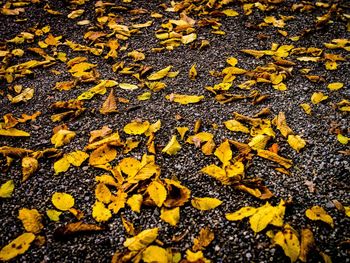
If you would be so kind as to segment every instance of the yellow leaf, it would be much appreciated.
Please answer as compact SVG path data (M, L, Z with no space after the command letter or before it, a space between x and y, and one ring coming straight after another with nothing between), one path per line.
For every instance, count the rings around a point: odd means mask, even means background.
M350 217L350 206L344 206L345 211L345 215L348 217Z
M332 263L332 261L331 257L322 251L321 250L320 255L322 258L324 263Z
M73 196L69 194L61 192L56 192L52 195L52 199L51 199L54 206L58 209L64 211L66 211L73 207L75 202Z
M337 139L340 143L345 145L348 144L348 143L350 139L350 138L345 136L341 134L338 134L337 137Z
M195 33L190 33L192 34L184 35L181 37L181 42L186 45L187 44L188 44L196 40L197 38L197 34Z
M203 145L201 149L204 154L207 155L211 155L213 152L216 146L214 141L212 140L207 141L204 145Z
M192 250L195 251L202 250L206 247L213 241L215 237L214 232L208 227L204 227L206 228L201 228L200 232L198 237L193 240L193 245Z
M332 91L341 89L344 85L343 83L339 82L336 82L328 84L328 86L327 86L329 90L333 90Z
M255 150L260 149L264 149L267 143L270 139L270 136L262 134L257 134L259 135L254 136L248 144L251 148Z
M77 167L81 166L81 164L90 156L86 153L78 150L79 151L72 152L68 154L65 155L69 163Z
M252 229L255 233L259 232L266 228L268 224L272 221L275 215L275 208L268 203L264 204L266 205L257 208L256 213L255 213L251 216L249 221Z
M95 150L90 154L89 163L89 164L93 166L102 165L107 163L115 159L117 155L117 152L115 148L113 148L107 144L104 144Z
M139 213L140 213L141 206L143 201L143 196L140 194L135 194L128 198L127 203L130 207L132 211Z
M307 262L307 256L311 250L312 249L314 248L315 244L315 242L313 234L311 230L306 228L307 229L302 229L301 232L300 252L299 259L303 262Z
M38 163L37 159L36 159L32 157L24 157L22 160L22 173L23 175L22 182L26 181L27 179L35 173L38 168Z
M161 209L161 213L160 217L163 221L168 223L173 226L176 226L178 223L180 219L180 208L178 207L173 208L169 209L162 207Z
M174 102L185 105L188 104L197 103L201 101L204 97L203 95L199 96L193 95L189 95L177 94L174 93L167 95L166 98L167 99L172 102Z
M9 97L9 99L11 102L12 103L26 102L32 98L34 94L34 89L32 88L27 88L23 90L22 93L12 98L13 97Z
M170 70L171 70L172 66L168 66L168 67L162 69L149 75L147 78L149 80L158 80L163 78L166 77Z
M263 158L270 160L279 164L283 166L288 169L289 168L291 167L293 163L292 160L282 157L277 154L267 150L258 149L257 151L257 155Z
M273 121L273 124L277 126L277 128L285 138L289 137L287 136L294 133L293 132L289 126L288 126L286 121L286 117L284 113L285 112L279 112L279 113L275 118Z
M238 16L239 14L238 12L232 9L225 9L227 10L223 10L222 13L224 13L226 16L231 17Z
M52 136L51 141L51 143L55 145L55 148L57 148L67 144L76 136L76 133L72 131L62 129L60 130Z
M139 135L145 133L148 129L150 125L151 124L147 121L141 122L143 121L133 121L124 126L124 131L126 134L135 135Z
M300 245L299 240L296 234L294 229L292 229L287 223L284 227L283 231L279 231L273 238L273 242L278 245L281 246L284 251L285 255L289 257L291 261L291 262L295 262L298 258L300 253Z
M226 61L229 65L230 63L230 66L235 67L238 62L238 60L237 59L233 57L229 57Z
M42 218L40 214L37 209L31 209L23 208L19 210L18 220L19 218L22 222L23 226L27 232L31 232L35 234L39 233L43 228L44 227L42 223L41 222Z
M46 212L46 214L52 222L53 221L59 221L60 218L59 218L62 213L63 212L52 209L48 209Z
M197 75L196 64L193 64L189 71L189 77L191 80L195 80L195 79Z
M283 221L285 213L286 206L286 202L283 200L282 199L277 207L275 207L275 215L273 219L270 224L271 224L278 227L282 227L284 222Z
M334 225L332 217L329 215L327 213L322 207L318 206L314 206L311 208L306 210L305 214L306 216L307 217L312 220L319 220L324 222L328 224L332 227L334 227Z
M244 174L244 170L245 168L243 163L239 161L238 161L233 164L226 167L226 174L229 178L233 178L238 180L238 181L243 178Z
M0 198L10 198L13 192L14 188L14 184L13 180L8 180L8 181L1 185L0 188Z
M121 208L124 208L125 206L127 195L127 193L125 193L121 190L118 190L117 194L114 196L113 194L111 197L112 202L108 205L108 209L110 209L113 213L117 214Z
M1 128L2 126L0 122L0 136L4 136L17 137L26 137L30 136L30 134L26 132L15 128L3 129Z
M192 263L200 262L209 263L212 261L207 260L204 256L202 251L195 252L195 253L188 249L186 251L186 258L187 262L194 262Z
M221 162L222 162L224 167L228 165L229 164L231 159L232 159L232 151L229 143L226 139L223 143L221 143L219 147L215 150L214 155L218 157Z
M151 93L149 92L145 92L143 93L136 98L140 101L142 101L149 100L151 97Z
M153 91L156 92L157 92L165 88L166 86L166 84L162 82L145 82L148 88Z
M106 93L107 89L106 88L108 87L112 87L117 85L117 82L113 80L102 80L100 83L95 86L84 92L80 95L78 96L77 100L88 100L92 98L97 94L98 94L102 95Z
M167 145L162 149L162 152L166 153L170 155L175 155L181 149L181 145L179 143L176 138L176 135L173 135L171 139Z
M94 205L93 204L92 213L92 217L98 222L104 222L109 220L112 216L112 214L110 210L105 207L105 206L102 202L96 201Z
M309 104L305 103L299 105L304 109L302 110L306 111L304 112L310 115L311 113L311 106Z
M155 203L158 207L161 207L166 199L167 195L167 192L163 184L159 182L155 181L152 181L147 188L147 191L150 197Z
M65 156L54 163L54 167L55 173L56 175L62 172L64 172L68 170L70 166L70 163L67 158L66 155Z
M120 83L119 86L121 89L128 90L135 90L139 88L138 86L134 84L124 83Z
M213 140L214 135L212 133L206 132L201 132L189 137L188 138L186 141L188 143L197 145L198 143L200 146L200 143L205 142L212 140Z
M132 251L138 251L145 248L146 247L150 244L157 238L158 234L158 228L151 228L153 229L148 229L141 232L137 235L133 237L129 238L127 238L123 245Z
M287 140L289 145L295 150L298 152L303 148L304 148L306 144L305 140L304 140L298 135L289 135Z
M201 169L201 173L202 172L218 180L222 183L227 185L230 184L230 178L226 175L226 171L223 169L213 164L210 165L205 167Z
M243 219L244 218L249 217L256 213L257 209L256 208L247 206L248 207L244 207L235 212L231 213L227 213L225 216L227 220L232 221L238 221Z
M193 197L191 201L192 206L199 210L200 210L204 211L213 209L217 207L222 204L222 201L218 199L214 198L206 197L203 198Z
M23 233L23 234L19 236L4 247L0 250L0 260L3 261L7 261L19 255L24 253L29 249L30 245L34 240L36 236L32 233Z
M317 104L321 102L322 101L326 100L329 97L325 95L321 92L315 92L311 97L311 101L313 104Z
M283 91L287 90L287 87L285 83L281 82L281 83L273 85L271 86L275 89L278 90Z
M130 177L132 177L136 175L141 168L141 162L136 159L131 157L127 157L127 158L122 159L119 164L119 166L122 172L126 174Z
M238 121L236 120L229 120L225 122L224 123L225 127L231 131L247 133L249 133L249 128L248 128Z
M149 246L143 251L142 256L142 260L147 263L168 263L168 255L167 251L163 248L162 248L158 246L153 245Z
M106 204L110 203L112 194L111 193L108 187L103 183L99 183L96 187L95 192L96 199L101 202Z
M176 129L180 135L181 140L183 140L186 133L189 129L188 127L176 127Z

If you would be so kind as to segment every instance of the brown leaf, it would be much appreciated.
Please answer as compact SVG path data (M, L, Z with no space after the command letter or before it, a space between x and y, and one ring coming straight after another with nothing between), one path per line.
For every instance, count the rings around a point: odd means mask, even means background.
M105 230L105 228L94 224L89 224L81 222L78 222L74 223L70 223L60 227L56 229L54 233L54 237L57 239L64 239L72 237L77 235L90 233L94 233L99 232Z
M102 114L106 114L110 113L117 112L117 106L115 97L113 93L113 89L112 88L107 98L103 104L100 110L101 115Z

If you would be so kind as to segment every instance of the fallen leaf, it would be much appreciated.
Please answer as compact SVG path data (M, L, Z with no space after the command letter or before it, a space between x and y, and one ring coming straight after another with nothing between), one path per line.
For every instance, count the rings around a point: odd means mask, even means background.
M162 263L168 263L168 255L167 251L163 248L162 248L158 246L152 245L150 246L149 246L143 251L142 256L142 260L147 263L155 263L153 262Z
M12 259L19 255L24 253L29 249L30 245L34 240L36 236L32 233L23 233L23 234L19 236L4 247L0 250L0 260L5 261L11 260Z
M23 174L22 182L26 181L27 179L35 173L38 168L38 163L37 159L36 159L32 157L24 157L22 160L22 176Z
M180 208L178 207L168 209L163 207L162 206L160 218L165 222L169 223L170 225L175 226L177 225L180 219Z
M283 231L279 231L273 238L273 242L281 247L284 251L285 255L289 257L291 261L291 262L295 262L298 258L300 253L300 245L299 240L296 234L294 229L293 229L287 224L283 227Z
M74 199L72 195L66 193L60 192L55 192L52 196L51 200L54 206L58 209L62 211L66 211L73 207L74 205Z
M287 141L290 146L295 150L298 152L303 148L304 148L306 144L305 140L304 140L298 135L288 135L288 137Z
M199 96L193 95L189 95L179 94L171 93L173 94L166 95L166 99L172 102L175 102L183 105L197 103L201 101L204 97L203 95Z
M203 198L193 197L191 201L192 206L197 209L200 210L204 211L213 209L217 207L222 204L222 201L216 198L205 197Z
M172 67L173 66L169 66L167 67L162 69L158 71L153 73L146 78L149 80L158 80L163 78L167 76Z
M71 237L76 235L90 233L96 233L101 231L105 229L104 228L100 226L93 224L89 224L81 222L76 222L74 223L69 223L63 226L57 228L54 232L54 237L57 239L62 239Z
M150 244L157 238L158 234L158 228L154 228L150 229L144 230L134 237L128 238L127 237L126 241L122 244L130 250L133 251L138 251L145 248Z
M227 213L225 216L227 220L232 221L238 221L243 219L247 217L249 217L256 213L257 209L256 208L247 206L248 207L243 207L237 211L232 213Z
M177 154L180 149L181 149L181 145L179 143L176 138L176 135L173 135L171 139L168 143L162 150L162 152L167 153L169 155L173 155Z
M13 180L9 180L7 181L0 186L0 197L3 198L9 198L11 197L15 186Z
M152 181L147 188L147 192L152 200L153 200L158 207L161 207L166 199L167 195L167 193L166 189L162 183L157 181Z
M141 122L143 121L133 121L124 126L124 129L123 129L125 133L133 135L138 135L142 134L146 132L150 126L150 123L147 121Z
M318 206L314 206L311 208L306 210L305 214L306 216L307 217L312 220L319 220L324 222L328 224L333 228L334 227L334 223L332 217L327 214L327 213L322 207Z
M316 92L314 93L313 93L311 97L311 101L313 104L317 104L327 99L329 97L325 95L321 92Z
M106 208L104 204L102 202L96 201L93 206L92 209L92 217L98 222L104 222L109 220L112 216L112 214L110 210Z
M299 259L303 262L307 262L307 257L310 252L315 246L315 242L313 234L311 230L306 228L301 230L301 235L300 252Z
M227 166L232 158L232 151L229 143L226 139L224 142L220 144L218 148L215 150L214 155L218 157L221 162L223 163L223 167Z
M332 91L341 89L344 85L343 83L339 82L336 82L328 84L327 88Z
M258 208L257 209L255 213L251 216L249 220L252 230L256 233L261 231L265 229L270 222L274 219L275 213L275 207L271 206L268 202L265 205Z
M24 228L27 232L31 232L32 233L37 234L43 229L42 218L40 214L37 209L31 209L23 208L19 210L18 220L19 218L22 222Z

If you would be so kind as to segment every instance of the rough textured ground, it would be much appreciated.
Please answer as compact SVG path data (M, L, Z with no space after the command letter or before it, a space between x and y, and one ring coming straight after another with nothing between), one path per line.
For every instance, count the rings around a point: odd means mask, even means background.
M221 165L215 156L206 156L196 147L181 141L182 149L174 156L162 155L161 150L176 132L175 127L188 126L191 134L196 120L202 119L201 131L213 132L217 146L226 138L247 142L248 136L226 130L222 122L233 118L234 111L251 117L265 107L271 108L270 119L281 111L285 112L288 125L307 142L307 146L298 153L292 149L278 131L275 141L280 145L279 154L293 160L294 164L290 170L290 176L274 171L275 164L255 156L245 173L249 177L260 177L275 196L268 201L276 205L280 199L292 200L292 204L287 208L284 220L297 230L308 228L313 231L317 248L331 257L334 262L349 262L349 245L350 232L349 218L334 206L333 200L337 200L345 206L350 205L349 193L350 163L349 156L339 152L350 148L338 142L336 134L329 129L336 125L343 135L349 136L349 113L340 111L334 105L343 99L350 99L350 69L348 61L338 62L338 69L333 71L326 70L323 62L299 62L293 54L286 59L296 62L291 75L285 82L287 91L274 90L269 84L259 84L252 88L270 96L259 105L252 105L248 99L221 104L204 87L219 83L221 79L209 75L210 70L220 71L228 66L225 61L230 56L238 59L238 67L249 70L273 60L268 56L258 59L239 51L243 49L270 49L272 43L283 45L290 44L296 47L316 47L324 49L323 43L340 38L350 39L346 20L340 13L333 16L332 22L316 28L315 18L324 14L330 9L318 7L309 12L290 11L292 4L300 1L285 1L269 12L263 12L254 7L252 15L244 15L241 3L235 1L221 9L232 8L239 12L239 16L231 17L219 16L225 35L213 34L210 27L195 27L199 38L193 43L176 47L173 51L152 52L152 47L161 47L154 34L167 19L179 19L179 13L165 11L159 4L170 6L170 1L134 1L130 3L120 3L116 4L126 7L126 11L110 10L122 18L121 23L128 26L154 19L152 26L140 29L140 33L134 34L126 41L120 41L121 46L128 44L126 51L120 51L116 59L107 59L82 52L76 52L64 45L59 45L56 50L67 53L68 60L77 56L86 56L89 62L96 64L101 79L113 79L119 82L139 83L136 79L112 71L112 65L118 61L133 62L124 55L135 49L142 50L146 57L141 63L153 67L154 72L172 64L173 69L180 72L176 78L165 78L167 87L159 92L153 92L150 100L138 101L136 97L148 89L142 88L132 91L114 88L115 96L130 99L130 105L120 104L118 114L101 115L98 110L109 93L96 96L85 103L87 110L77 118L70 119L65 123L78 134L69 144L59 149L65 153L82 149L87 144L90 131L98 129L105 125L120 132L123 138L128 136L121 131L124 125L137 118L154 122L161 119L163 125L156 135L156 162L161 168L162 179L175 176L192 191L192 196L219 198L224 203L215 209L208 211L200 211L192 207L189 202L181 208L181 218L177 227L173 227L159 219L160 209L156 207L143 207L140 214L134 213L127 207L104 224L109 229L99 233L74 237L65 241L53 239L53 232L59 226L78 220L68 212L62 213L60 222L52 222L45 215L46 209L52 209L51 197L54 192L66 192L73 195L76 202L75 207L85 213L84 222L96 223L91 216L91 210L94 203L95 176L106 172L89 166L86 161L81 167L71 167L67 172L54 176L52 159L40 159L40 168L27 182L21 183L21 161L16 159L9 170L5 171L5 159L1 159L1 184L12 178L15 183L15 190L11 198L0 200L0 248L24 232L21 221L17 217L19 208L36 208L44 217L42 234L47 240L43 246L32 245L26 253L15 258L14 262L110 262L112 256L116 250L122 250L126 235L119 214L123 214L139 230L160 227L159 239L164 243L163 247L171 247L185 255L185 251L192 247L194 238L203 226L210 226L215 234L215 239L204 251L205 257L215 262L290 262L279 246L272 246L265 230L255 235L246 219L234 222L227 221L224 214L235 211L244 206L260 206L267 202L226 186L199 171L211 162ZM65 63L58 61L48 68L36 68L31 76L16 79L11 84L0 78L0 116L11 113L18 117L23 113L32 114L36 111L43 113L35 121L15 126L32 134L27 138L0 137L0 146L10 146L38 150L51 147L52 129L60 123L53 123L50 118L54 111L49 107L53 102L73 99L94 84L83 83L69 91L52 90L56 82L70 80ZM42 1L25 7L25 12L17 16L0 15L0 40L4 46L5 41L32 27L40 28L50 24L52 36L62 36L62 43L67 39L86 45L90 43L82 37L96 23L95 0L77 7L86 11L82 16L73 20L66 17L76 7L63 1ZM282 37L272 25L258 29L254 27L267 16L294 15L294 19L286 22L285 30L290 34ZM11 104L6 95L14 93L9 88L17 84L35 88L34 98L25 103ZM316 205L322 206L332 216L335 225L334 229L322 222L309 220L305 216L305 210ZM169 102L164 96L171 93L204 95L206 99L196 104L182 105ZM38 55L25 51L29 47L37 47L36 39L33 43L18 44L6 43L6 49L22 48L25 52L23 56L10 58L10 66L32 59L41 59ZM314 83L305 78L298 70L306 67L311 69L311 75L322 75L326 82ZM138 136L143 143L127 155L139 158L147 152L145 136ZM320 90L330 97L326 100L314 106L310 101L311 94ZM238 77L230 91L248 95L250 91L237 89L236 85L244 81L245 77ZM193 81L188 78L188 72L193 63L197 64L198 77ZM298 35L308 27L313 30L294 43L287 37ZM337 91L327 90L327 83L342 82L345 86ZM189 47L205 39L210 41L210 46L202 49ZM312 107L312 115L307 115L299 105L302 103L309 103ZM43 11L46 3L63 15L53 15ZM349 58L349 53L341 49L324 51ZM309 262L321 262L322 258L316 252L309 255ZM172 242L172 235L187 233L180 242ZM128 11L137 8L148 10L144 14L134 15ZM92 24L79 27L76 22L87 18ZM313 182L316 191L310 192L304 181ZM151 12L159 12L165 16L158 19L150 17ZM338 3L343 13L350 13L345 3ZM119 155L113 165L126 156ZM53 69L63 73L58 75L51 73ZM20 18L27 18L24 22L14 21ZM188 14L195 20L203 18ZM218 129L213 129L213 123L220 125ZM53 49L49 48L45 51L50 55ZM176 114L183 117L179 120L175 119Z

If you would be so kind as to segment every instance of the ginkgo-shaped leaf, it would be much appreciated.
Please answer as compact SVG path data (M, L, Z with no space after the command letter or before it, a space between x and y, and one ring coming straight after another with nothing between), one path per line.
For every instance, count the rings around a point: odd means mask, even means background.
M275 207L271 206L268 202L263 206L257 208L256 213L255 213L249 218L250 225L252 229L255 233L259 232L266 228L268 224L272 221L275 215Z
M108 187L103 183L99 183L96 187L95 192L96 199L101 202L107 204L111 202L111 198L112 194Z
M229 120L224 122L225 127L231 131L247 133L249 133L249 128L243 125L243 124L236 120Z
M22 182L26 181L27 179L35 173L38 168L39 163L38 163L37 159L27 156L29 157L24 157L22 160L22 176L23 174Z
M107 208L105 206L102 202L96 201L93 206L92 211L92 217L98 222L104 222L109 220L112 216L112 215L111 211Z
M0 250L0 260L3 261L7 261L12 259L19 255L24 253L29 249L30 245L34 240L36 236L32 233L23 233L23 234L19 236L4 247Z
M150 246L149 246L143 251L142 256L142 260L146 263L155 263L153 262L162 263L168 263L168 255L167 251L163 248L162 248L158 246L152 245Z
M158 234L158 228L151 228L153 229L148 229L144 230L134 237L128 238L127 237L126 241L122 244L130 250L133 251L138 251L146 247L150 244L157 238Z
M325 95L321 92L316 92L314 93L313 93L311 97L311 101L313 104L317 104L327 99L329 97Z
M179 94L171 93L173 94L166 95L166 99L170 101L170 102L174 102L185 105L188 104L197 103L201 101L205 97L202 95L198 96L196 95L189 95Z
M304 148L306 144L305 140L304 140L298 135L289 135L287 141L290 146L295 150L298 152L303 148Z
M181 146L177 140L176 135L173 135L171 139L168 143L162 150L162 152L166 153L170 155L175 155L181 148Z
M157 181L152 181L147 188L147 192L152 200L153 200L158 207L161 207L166 199L167 195L167 193L166 189L162 183Z
M228 140L226 140L222 143L221 143L219 147L215 150L214 155L218 157L221 162L222 162L224 167L228 165L229 164L231 159L232 159L232 151L229 143Z
M227 220L232 221L238 221L243 219L247 217L249 217L256 213L257 209L256 208L247 206L248 207L243 207L237 211L232 213L227 213L225 216Z
M128 198L127 203L130 207L132 211L139 213L140 213L141 206L143 201L143 196L140 194L135 194Z
M0 198L10 198L13 192L15 186L13 180L8 180L7 182L3 183L0 187Z
M51 141L53 145L54 143L55 148L57 148L67 144L76 136L76 133L72 131L62 129L60 130L52 136Z
M58 209L64 211L66 211L73 207L75 202L73 196L69 194L61 192L56 192L52 195L52 199L51 199L54 206Z
M19 210L18 220L19 218L22 222L23 226L27 232L31 232L35 234L39 233L42 229L44 227L42 223L41 222L42 218L40 214L37 209L31 209L23 208Z
M203 198L193 197L191 201L192 206L199 210L200 210L204 211L213 209L217 207L222 204L222 201L216 198L205 197Z
M180 136L181 140L183 140L186 133L189 129L188 127L177 127L176 129L178 132Z
M306 216L307 217L312 220L319 220L324 222L328 224L332 227L334 227L334 223L332 217L329 215L327 213L322 207L318 206L314 206L311 208L306 210L305 214Z
M104 144L95 150L90 154L89 163L89 164L93 166L106 164L107 163L115 159L117 155L117 153L116 149L112 147L107 144Z
M151 124L147 121L141 122L143 121L133 121L124 126L124 132L131 135L139 135L145 133L148 129L150 125Z
M277 232L275 236L273 238L273 242L278 245L282 248L286 256L290 258L291 262L295 262L298 258L300 253L300 243L297 235L296 232L290 225L286 224L284 227L283 231L281 231Z
M146 78L149 80L158 80L163 78L167 76L172 67L173 66L169 66L167 67L162 69L158 71L153 73Z
M175 226L177 225L180 219L180 208L178 207L168 209L163 207L162 206L160 218L165 222L169 223L170 225Z

